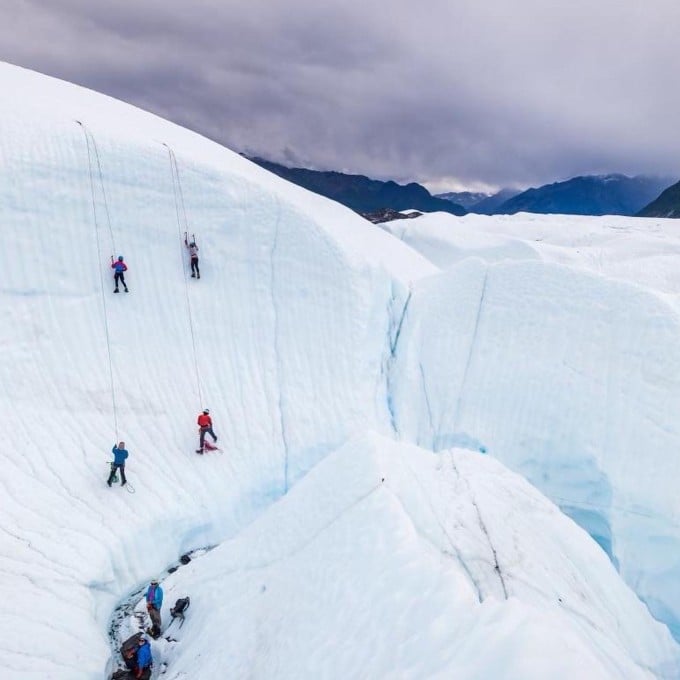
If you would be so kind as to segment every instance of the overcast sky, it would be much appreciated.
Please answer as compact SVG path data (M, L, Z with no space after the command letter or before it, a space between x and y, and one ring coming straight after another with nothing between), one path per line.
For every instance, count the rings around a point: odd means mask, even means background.
M424 182L431 190L537 185L585 173L659 174L680 177L680 0L288 0L0 0L0 59L90 87L159 114L238 150L292 165L360 173L379 178Z

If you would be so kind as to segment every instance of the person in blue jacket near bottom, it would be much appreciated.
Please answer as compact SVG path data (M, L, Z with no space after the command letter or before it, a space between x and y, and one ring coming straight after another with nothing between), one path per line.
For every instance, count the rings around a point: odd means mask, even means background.
M153 579L150 583L145 596L147 609L152 623L152 627L150 633L154 638L158 638L161 633L161 610L163 598L163 591L159 584L157 579Z
M133 671L135 680L150 680L151 676L153 662L150 645L147 639L142 635L139 639L139 645L136 657L136 668L134 672Z
M118 445L114 444L112 450L114 456L114 460L111 464L111 470L107 483L110 488L117 472L119 469L121 473L121 485L125 485L127 480L125 474L125 461L129 455L127 450L125 448L125 442L121 441Z

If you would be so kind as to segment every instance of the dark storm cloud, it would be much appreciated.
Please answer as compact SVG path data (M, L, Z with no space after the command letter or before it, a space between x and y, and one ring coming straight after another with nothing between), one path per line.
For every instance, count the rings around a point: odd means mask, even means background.
M240 150L285 162L425 182L442 189L457 184L535 184L589 172L680 174L680 93L675 84L680 6L675 0L623 1L547 0L431 0L427 3L319 0L209 0L179 1L0 0L0 58L97 89L162 115Z

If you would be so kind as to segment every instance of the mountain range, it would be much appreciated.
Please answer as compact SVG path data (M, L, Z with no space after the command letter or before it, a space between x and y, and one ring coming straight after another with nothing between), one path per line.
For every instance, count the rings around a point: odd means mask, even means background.
M675 180L671 178L640 176L630 177L619 174L581 176L535 188L531 188L506 201L494 211L499 214L514 214L518 212L527 212L549 214L604 215L634 215L653 200Z
M452 201L461 205L469 212L480 214L496 214L499 207L507 201L521 193L520 190L509 188L504 188L494 193L472 192L449 192L441 194L437 194L437 197Z
M620 174L592 175L581 176L521 191L506 187L495 193L471 192L448 192L433 196L424 186L416 183L401 185L393 181L375 180L363 175L347 174L335 171L320 171L303 168L292 168L260 158L249 158L255 163L281 177L307 189L337 201L363 215L371 214L388 209L399 211L412 208L422 212L445 212L461 216L469 212L483 214L514 214L520 212L547 214L602 215L637 215L677 179L676 178L641 176L630 177ZM671 193L654 209L660 212L648 216L669 216L680 213L680 201Z
M448 192L436 195L436 197L445 199L463 206L468 211L483 200L487 199L494 194L482 192L461 191L463 192Z
M334 200L362 214L389 208L396 210L413 209L424 212L445 212L457 215L463 215L467 212L463 206L445 199L432 196L426 188L416 183L401 185L393 181L374 180L362 175L355 175L332 171L319 171L302 168L290 168L258 157L249 159L264 168L293 183Z

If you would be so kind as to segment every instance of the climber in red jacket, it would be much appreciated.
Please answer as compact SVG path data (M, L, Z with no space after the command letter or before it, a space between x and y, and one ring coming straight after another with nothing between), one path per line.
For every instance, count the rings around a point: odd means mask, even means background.
M204 409L202 413L198 417L197 422L199 426L200 436L200 442L199 449L195 452L203 454L205 437L206 433L210 434L214 442L217 442L217 437L214 432L212 426L212 420L209 414L209 409Z

